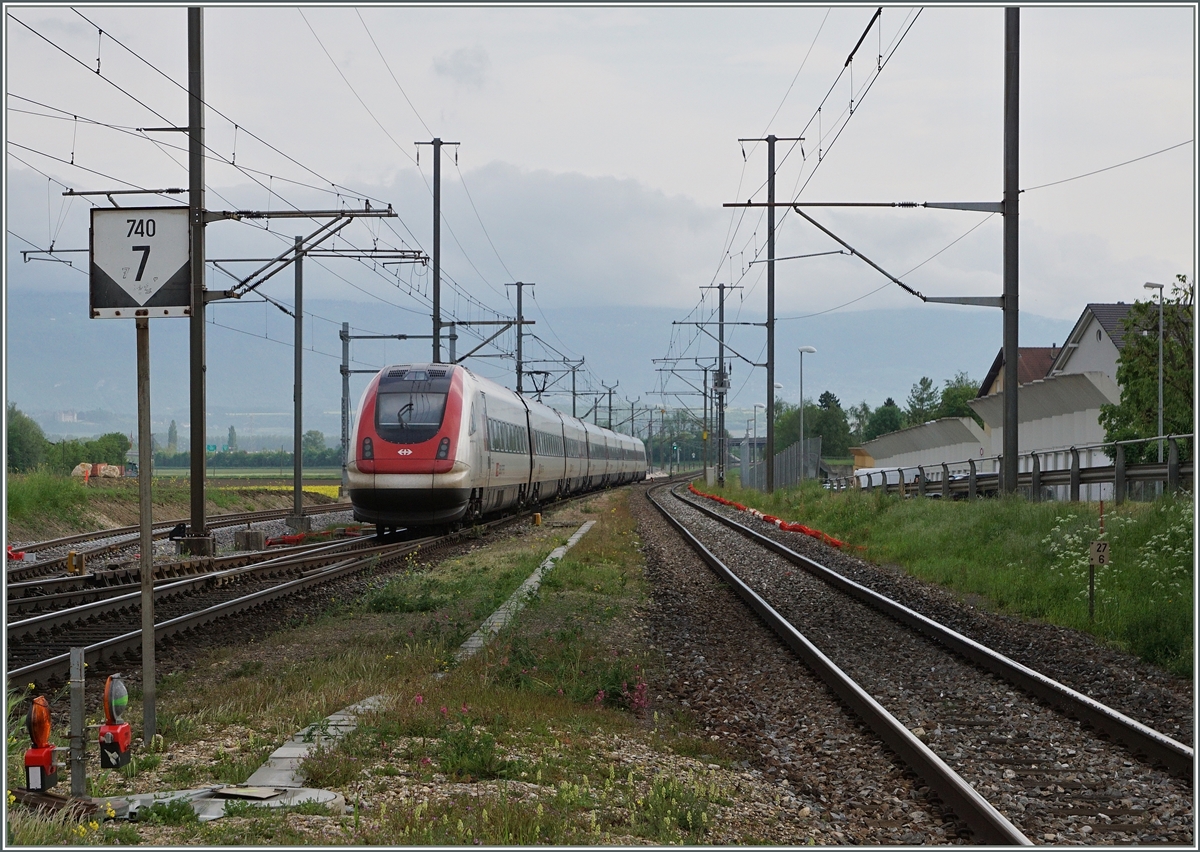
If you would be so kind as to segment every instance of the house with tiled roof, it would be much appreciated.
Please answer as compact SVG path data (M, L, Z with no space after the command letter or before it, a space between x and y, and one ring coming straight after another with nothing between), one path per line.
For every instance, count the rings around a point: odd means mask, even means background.
M1081 373L1093 371L1106 373L1115 383L1118 356L1124 345L1124 321L1132 307L1129 303L1119 302L1114 304L1091 303L1087 305L1073 328L1060 352L1054 357L1047 374Z
M1029 453L1038 452L1042 470L1065 469L1071 465L1070 449L1103 443L1104 431L1099 422L1101 405L1120 402L1120 389L1116 381L1117 360L1124 341L1124 319L1133 305L1088 303L1063 346L1021 347L1018 352L1018 451L1027 456L1019 461L1021 472L1030 469ZM967 456L988 460L978 469L991 471L1003 445L1004 353L1001 348L991 365L970 408L985 422L982 431L968 418L951 418L919 425L866 442L854 452L857 467L861 462L880 467L924 465L936 472L942 462L950 464L952 474L966 463ZM1112 463L1102 449L1082 450L1080 462L1084 467ZM1084 499L1104 499L1112 485L1085 486Z

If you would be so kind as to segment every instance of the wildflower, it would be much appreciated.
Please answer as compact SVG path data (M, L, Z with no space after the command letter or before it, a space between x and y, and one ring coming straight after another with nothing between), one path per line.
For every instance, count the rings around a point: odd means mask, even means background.
M460 712L463 714L467 714L469 711L468 705L464 702L460 708Z
M16 803L16 799L15 795L10 788L7 792L7 799L10 806Z
M430 765L432 761L429 757L421 757L421 765L424 766Z
M441 706L440 711L444 718L448 715L448 708L445 706Z
M417 694L414 698L414 703L419 706L423 704L424 700L422 694Z
M598 706L601 705L605 698L605 691L602 689L597 692L593 702Z

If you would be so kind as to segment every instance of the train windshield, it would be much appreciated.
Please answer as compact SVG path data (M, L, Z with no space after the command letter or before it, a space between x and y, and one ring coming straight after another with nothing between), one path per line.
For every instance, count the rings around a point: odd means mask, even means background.
M379 392L376 404L376 424L381 438L396 443L416 443L430 439L435 435L443 420L447 394L424 391Z

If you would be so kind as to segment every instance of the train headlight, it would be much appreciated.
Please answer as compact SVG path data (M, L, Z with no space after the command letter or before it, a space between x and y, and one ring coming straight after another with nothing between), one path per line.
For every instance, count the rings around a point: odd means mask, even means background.
M130 724L121 718L128 706L128 690L124 684L120 674L113 674L106 682L103 701L105 717L105 723L99 727L100 760L102 768L110 769L122 767L130 762L132 737Z
M445 437L440 441L436 455L436 459L443 460L448 458L450 446L450 441L449 437Z
M362 458L368 460L373 459L373 440L369 437L364 437L362 443Z

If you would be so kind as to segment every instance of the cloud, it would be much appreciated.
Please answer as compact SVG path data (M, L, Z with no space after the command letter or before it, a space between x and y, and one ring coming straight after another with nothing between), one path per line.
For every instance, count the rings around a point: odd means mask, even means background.
M479 45L469 48L460 48L451 52L444 53L434 58L433 67L437 74L451 79L458 84L478 89L483 87L486 73L490 66L490 59L485 49Z

